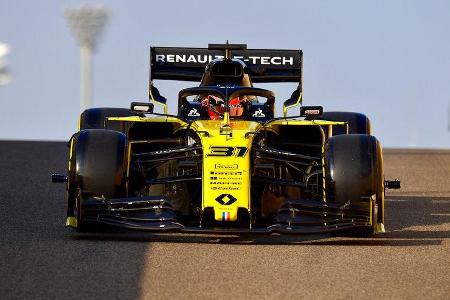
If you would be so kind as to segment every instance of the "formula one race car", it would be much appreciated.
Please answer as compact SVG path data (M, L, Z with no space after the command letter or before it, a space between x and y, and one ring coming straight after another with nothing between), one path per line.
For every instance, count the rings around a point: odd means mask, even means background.
M79 131L70 138L70 155L67 175L53 175L53 182L67 182L68 205L66 225L82 231L88 231L100 224L134 230L229 233L317 233L347 230L368 236L384 230L384 188L399 188L399 181L384 181L382 149L377 139L372 135L369 119L364 114L347 112L323 112L322 106L302 106L302 50L249 50L244 44L209 44L208 49L150 47L151 64L149 96L150 102L133 102L130 109L118 108L91 108L80 114ZM156 79L191 81L201 82L198 86L179 91L177 115L167 115L167 101L153 84ZM283 117L274 118L275 95L272 91L254 87L253 82L296 82L299 86L283 104ZM299 106L301 111L297 116L287 117L287 110ZM153 112L156 104L163 106L164 113Z

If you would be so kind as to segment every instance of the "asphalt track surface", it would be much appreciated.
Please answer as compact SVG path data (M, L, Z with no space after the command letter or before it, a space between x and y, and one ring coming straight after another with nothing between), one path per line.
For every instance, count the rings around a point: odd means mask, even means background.
M51 184L49 175L52 171L65 172L67 152L66 143L0 141L0 299L113 299L232 298L245 299L328 298L362 298L449 299L450 291L450 151L426 150L385 150L385 173L388 178L402 179L402 190L388 191L386 205L386 234L372 238L313 236L287 237L273 236L253 238L170 234L166 235L133 234L79 235L65 228L65 196L64 185Z

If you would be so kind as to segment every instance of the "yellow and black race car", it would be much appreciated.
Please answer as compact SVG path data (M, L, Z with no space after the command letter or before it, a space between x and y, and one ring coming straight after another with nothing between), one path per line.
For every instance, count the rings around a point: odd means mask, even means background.
M371 133L369 120L364 114L347 112L323 112L322 106L302 106L302 50L281 50L247 49L245 44L210 44L208 48L176 48L150 47L151 64L149 96L150 102L141 103L133 102L130 109L118 108L91 108L81 113L78 130L70 140L70 155L67 175L53 175L53 182L67 182L68 205L66 225L85 232L104 225L134 230L230 233L313 233L349 230L368 236L384 230L384 192L386 187L399 188L399 181L384 181L382 146ZM167 115L167 101L153 84L155 79L198 81L197 86L179 91L177 115ZM275 94L271 91L254 87L257 82L296 82L299 86L283 104L283 117L274 117ZM287 110L299 106L300 113L294 117L287 117ZM164 113L153 112L156 104L163 106Z

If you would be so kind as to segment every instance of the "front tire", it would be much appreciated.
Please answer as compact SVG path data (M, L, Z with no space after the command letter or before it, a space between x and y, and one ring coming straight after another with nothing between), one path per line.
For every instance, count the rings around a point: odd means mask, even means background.
M351 134L347 135L340 135L332 137L327 141L325 152L325 196L327 201L343 205L349 202L352 206L366 211L370 221L370 227L356 230L358 233L364 236L370 236L377 232L384 222L384 183L383 166L381 145L375 137L364 134ZM373 197L372 207L368 207L367 201L360 200L364 197Z
M90 227L84 220L83 201L88 198L97 197L112 198L123 197L126 195L127 139L124 134L113 130L95 129L81 130L73 138L72 152L69 172L68 193L68 205L73 207L72 212L73 216L77 218L77 229L80 231L89 231Z

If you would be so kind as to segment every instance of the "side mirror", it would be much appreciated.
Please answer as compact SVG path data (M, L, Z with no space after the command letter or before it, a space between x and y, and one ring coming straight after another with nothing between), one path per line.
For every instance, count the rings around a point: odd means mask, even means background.
M153 103L143 102L132 102L130 107L132 111L143 113L152 113L154 108L154 104Z
M167 99L161 95L159 91L153 84L154 83L150 83L149 96L149 100L153 102L158 104L163 105L164 109L164 113L167 114Z
M302 93L300 87L300 85L291 95L291 97L285 101L284 100L283 107L283 114L285 118L287 115L287 110L296 106L301 105L302 101Z

